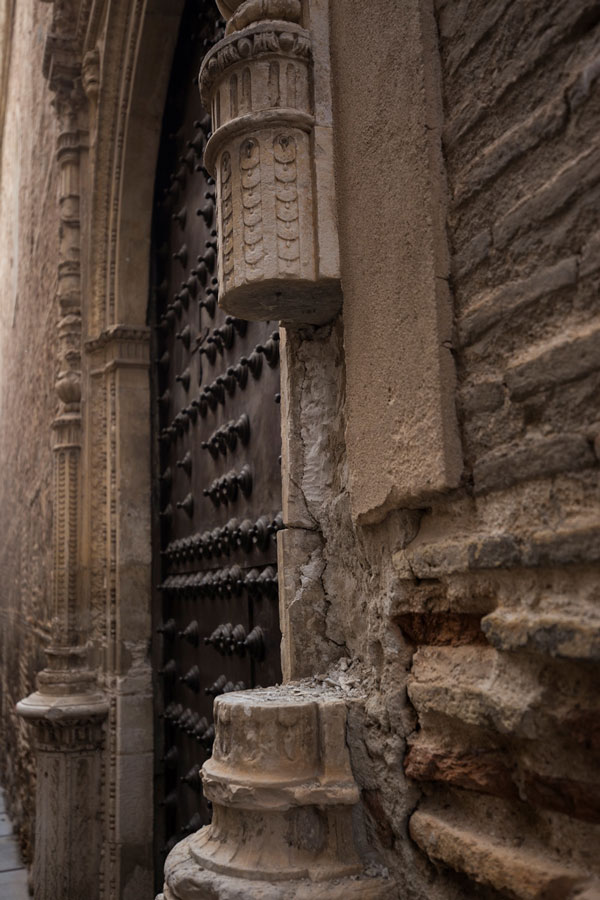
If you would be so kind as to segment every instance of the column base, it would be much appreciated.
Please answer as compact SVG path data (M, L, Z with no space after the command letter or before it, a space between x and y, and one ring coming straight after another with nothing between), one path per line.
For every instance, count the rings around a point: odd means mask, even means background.
M156 900L267 900L345 898L372 900L396 896L394 883L384 877L369 877L355 839L355 814L360 813L358 788L352 775L346 741L346 706L339 696L323 689L287 685L277 688L226 694L215 701L215 741L212 756L202 768L204 794L213 804L213 822L176 846L166 859L164 893Z
M76 684L81 688L86 682L75 679L65 686L53 682L48 691L38 691L18 703L16 712L33 725L36 756L36 824L33 878L35 900L97 900L99 894L102 839L100 814L101 770L103 743L103 724L108 712L108 703L103 695L98 691L68 694L68 688Z
M183 840L170 853L166 867L164 892L157 896L156 900L224 900L391 900L397 896L396 886L391 880L359 874L344 878L338 878L324 882L315 882L308 878L289 881L272 881L230 876L199 867L194 852L194 840L207 829L202 829L199 833Z

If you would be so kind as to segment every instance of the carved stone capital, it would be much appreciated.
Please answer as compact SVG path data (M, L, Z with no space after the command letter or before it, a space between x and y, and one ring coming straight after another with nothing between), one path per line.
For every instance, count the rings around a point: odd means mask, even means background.
M227 20L226 35L252 24L266 20L279 20L299 23L301 19L302 9L300 0L216 0L218 8Z
M143 327L126 326L121 323L110 327L102 332L96 337L85 342L84 346L86 354L92 359L92 375L121 368L136 368L147 369L150 359L150 329Z
M363 861L354 840L353 818L360 796L352 774L345 740L346 702L322 689L308 689L291 686L225 695L215 701L216 736L212 756L201 769L205 795L213 804L213 822L176 846L167 859L163 900L199 900L210 897L279 898L384 898L393 887L387 879L365 877Z
M322 99L315 103L313 35L299 25L301 8L299 3L271 0L247 0L242 5L226 0L220 7L230 18L227 37L215 45L203 61L199 81L204 106L212 111L213 132L205 151L205 166L216 175L219 242L219 302L227 312L252 320L280 319L285 323L322 324L335 316L341 306L341 296L330 127L331 114L325 114ZM328 46L327 35L319 35L319 54Z
M108 702L103 694L92 689L88 692L84 689L95 684L95 678L91 673L72 672L73 680L71 690L75 691L79 688L81 692L63 693L66 673L57 673L56 692L52 691L52 677L46 678L46 683L40 684L41 689L18 703L16 708L19 715L36 726L38 743L43 744L43 749L56 752L80 749L96 750L102 745L102 724L108 713ZM47 670L37 678L43 683L42 675L48 674Z

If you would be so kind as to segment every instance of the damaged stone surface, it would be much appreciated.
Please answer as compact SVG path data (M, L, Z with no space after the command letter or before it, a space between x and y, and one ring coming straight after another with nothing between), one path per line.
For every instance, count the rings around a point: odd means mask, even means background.
M368 857L361 825L359 791L353 777L346 742L347 706L343 695L323 685L305 683L223 696L215 701L216 738L212 756L202 768L204 794L213 804L213 822L173 849L165 866L165 900L200 900L215 891L220 898L239 897L392 897L395 884Z

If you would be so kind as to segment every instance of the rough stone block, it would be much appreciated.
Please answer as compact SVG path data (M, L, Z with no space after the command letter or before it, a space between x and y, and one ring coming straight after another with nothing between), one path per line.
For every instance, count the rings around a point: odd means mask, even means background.
M456 422L454 390L455 376L451 351L451 302L448 287L449 267L445 228L446 190L440 144L442 114L437 71L435 24L415 1L402 6L401 27L389 28L390 7L386 4L372 5L370 28L364 29L364 9L354 2L332 5L332 62L337 166L338 208L344 299L344 339L346 366L346 438L353 519L363 524L380 522L392 508L426 505L428 498L456 487L463 466ZM405 60L393 78L381 78L381 57ZM356 203L356 173L361 172L361 203ZM394 109L393 126L383 110ZM352 68L340 62L352 57L356 63ZM376 36L386 34L385 50ZM378 102L372 102L375 83Z
M476 297L465 313L461 316L458 326L458 330L461 344L465 346L473 343L483 336L487 331L516 313L528 308L541 298L552 294L564 288L574 285L577 277L577 260L573 256L546 267L538 269L527 278L501 285L491 291L487 291Z
M596 461L592 446L586 436L577 434L557 434L547 438L533 439L495 449L476 462L473 468L474 489L477 494L495 490L503 490L520 481L551 476L564 471L574 471L594 465Z
M520 900L537 900L541 897L566 897L585 877L583 872L555 862L549 857L533 851L509 846L493 836L482 835L463 824L456 824L443 817L418 810L410 819L410 835L430 857L468 875L477 883L486 885Z

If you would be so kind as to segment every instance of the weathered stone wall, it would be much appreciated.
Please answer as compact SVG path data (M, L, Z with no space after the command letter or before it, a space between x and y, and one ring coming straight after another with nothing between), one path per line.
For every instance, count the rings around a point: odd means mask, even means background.
M444 144L450 192L448 231L452 250L460 415L465 464L464 487L456 497L425 515L418 537L406 550L406 563L429 597L419 616L396 620L417 647L408 692L420 720L406 763L406 773L425 784L427 797L410 823L413 837L429 855L509 895L526 898L544 890L566 897L579 873L600 871L592 848L599 841L600 799L593 752L598 749L598 661L597 564L600 551L598 504L599 273L598 180L600 176L598 62L600 7L592 2L493 2L484 9L472 2L437 2L445 109Z
M600 873L593 849L598 840L597 687L598 435L598 189L597 3L519 3L439 3L435 12L441 43L430 41L433 10L426 3L376 4L367 15L361 2L333 3L332 24L337 182L344 303L343 323L285 334L283 376L287 399L283 460L287 532L281 533L280 560L287 568L282 604L286 677L319 676L348 695L352 708L348 737L356 778L361 786L368 831L404 897L572 897ZM395 414L410 389L412 407L429 417L430 381L418 381L424 323L397 257L419 254L427 220L438 215L447 229L452 272L435 272L452 290L455 320L451 348L457 368L457 405L464 466L460 484L443 495L423 496L374 525L357 525L369 476L380 482L402 469L402 457L390 459L389 446L399 446ZM372 310L388 303L395 308L378 333L371 328ZM361 439L358 505L349 440ZM364 427L360 423L361 386L348 368L351 355L362 366ZM403 171L400 197L395 162L403 154L416 173ZM415 202L422 185L439 199L424 206ZM418 448L425 463L436 450L424 436ZM434 111L436 78L443 99L444 121ZM443 150L448 170L437 164L431 136ZM412 371L404 370L405 343L412 341ZM413 79L413 107L406 113L407 80ZM357 687L367 696L364 711L351 697ZM397 215L389 207L390 194L399 200ZM418 268L409 277L423 280L428 272Z
M15 713L15 703L33 690L35 675L44 664L42 649L48 641L52 602L52 490L51 423L55 413L55 305L57 242L56 183L54 119L42 70L43 37L47 27L48 7L33 0L15 3L5 87L5 117L0 155L0 454L1 463L0 498L2 533L0 552L0 776L7 793L8 808L27 858L31 857L35 788L30 729Z
M317 678L349 699L349 751L362 798L367 841L357 825L359 845L396 878L400 896L423 899L568 897L599 868L593 853L600 813L592 753L598 750L597 662L598 454L598 129L598 2L420 2L333 0L332 21L336 165L344 314L334 325L282 333L284 507L287 529L280 534L285 679ZM150 4L155 23L144 35L139 4L112 4L106 20L98 11L86 52L98 55L98 119L91 135L92 174L82 203L93 224L84 244L85 387L84 539L96 664L111 702L104 773L104 895L137 896L149 891L150 779L153 766L148 658L148 471L142 462L148 442L145 307L154 146L169 67L163 20L178 13L168 1ZM0 408L1 508L0 751L11 811L29 853L34 791L29 729L14 715L14 702L30 694L48 640L52 584L51 423L55 413L57 215L54 117L42 71L43 48L52 8L34 0L20 0L15 9L0 171Z

